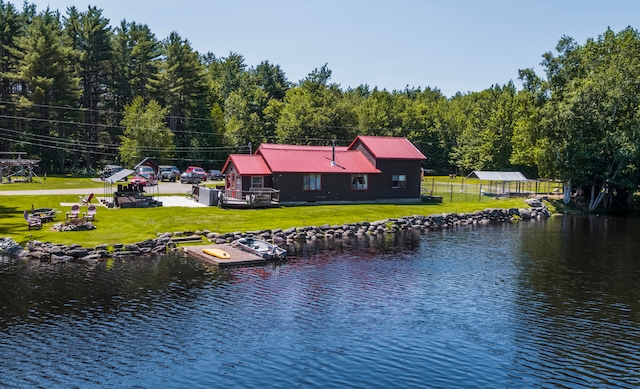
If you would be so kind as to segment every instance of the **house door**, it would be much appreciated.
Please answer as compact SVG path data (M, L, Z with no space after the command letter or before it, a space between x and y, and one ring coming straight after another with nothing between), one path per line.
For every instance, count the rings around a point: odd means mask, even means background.
M242 200L242 178L239 174L235 179L235 184L234 184L236 196L234 197L240 200Z
M227 178L227 184L226 182L227 189L230 194L230 198L241 200L242 198L242 177L232 172Z

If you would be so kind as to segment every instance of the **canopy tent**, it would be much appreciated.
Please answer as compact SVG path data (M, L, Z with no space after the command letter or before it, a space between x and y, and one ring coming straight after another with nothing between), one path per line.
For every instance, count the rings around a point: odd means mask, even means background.
M123 169L109 177L105 179L105 182L112 184L116 182L121 180L131 174L135 172L134 171L129 169Z
M118 184L118 191L114 193L113 190L113 185L119 181L136 172L130 169L122 169L104 180L104 201L106 201L108 207L118 206L115 197L119 197L118 193L134 193L136 199L133 203L137 204L132 207L143 207L139 204L145 204L144 207L163 205L153 198L159 194L159 187L157 182L150 186L145 186L143 191L139 186L125 182L121 185ZM145 192L151 195L151 197L147 197L141 192ZM109 198L114 198L113 202L109 202ZM135 187L137 188L135 190L131 189Z
M508 182L515 181L529 181L521 172L512 172L490 171L474 171L468 175L467 178L477 178L481 180L490 181L504 181Z

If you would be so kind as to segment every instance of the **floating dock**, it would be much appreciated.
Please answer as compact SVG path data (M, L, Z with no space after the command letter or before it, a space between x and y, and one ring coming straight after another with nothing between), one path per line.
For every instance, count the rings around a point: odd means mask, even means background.
M209 264L217 265L221 267L228 266L257 265L266 263L266 260L262 257L239 249L226 244L210 244L208 245L186 246L181 249L188 255ZM231 257L227 259L219 258L205 253L203 249L219 249L227 252Z

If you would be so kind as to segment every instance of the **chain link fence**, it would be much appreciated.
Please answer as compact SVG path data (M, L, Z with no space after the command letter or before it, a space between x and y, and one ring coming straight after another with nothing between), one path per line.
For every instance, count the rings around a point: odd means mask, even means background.
M423 196L442 197L442 201L453 202L480 201L490 198L521 197L563 195L563 187L562 183L558 181L545 179L521 181L486 181L470 178L457 178L425 177L422 183L422 189L421 193Z

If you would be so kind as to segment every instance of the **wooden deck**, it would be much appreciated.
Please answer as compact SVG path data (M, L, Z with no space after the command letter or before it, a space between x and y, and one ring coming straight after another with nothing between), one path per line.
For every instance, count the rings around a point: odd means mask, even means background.
M182 248L187 255L202 261L208 264L216 265L221 267L228 266L257 265L266 263L265 259L259 256L241 250L226 244L210 244L209 245L187 246ZM223 259L212 256L203 252L203 250L208 248L216 248L225 251L230 254L230 259Z

